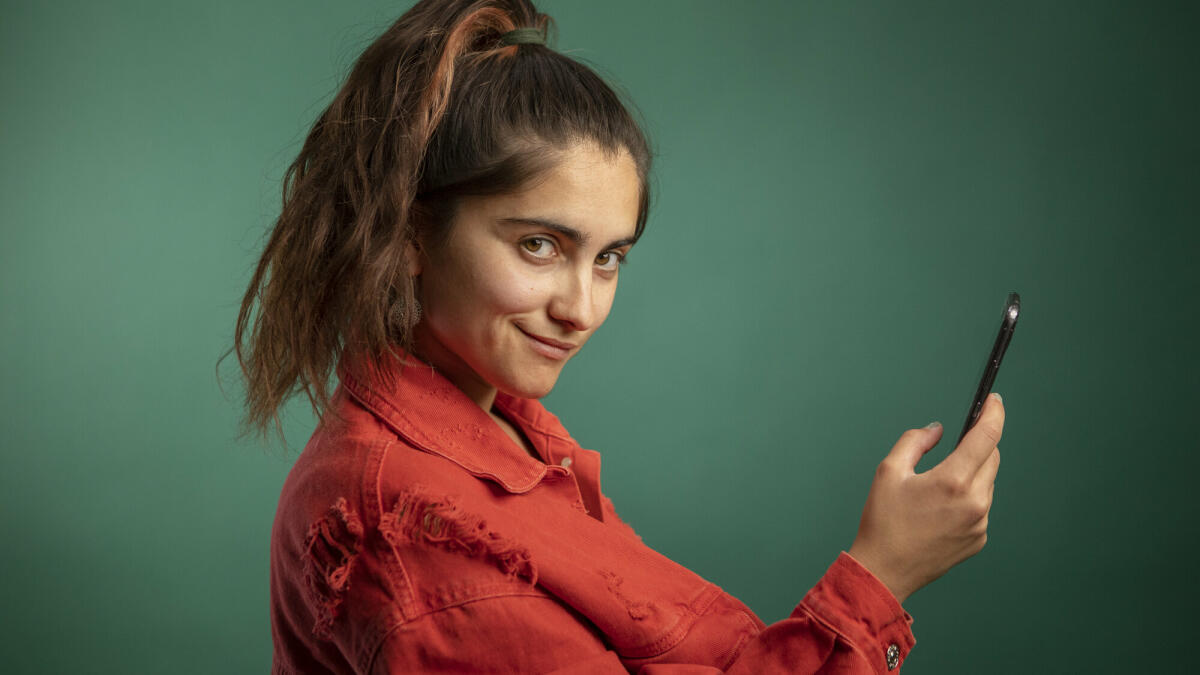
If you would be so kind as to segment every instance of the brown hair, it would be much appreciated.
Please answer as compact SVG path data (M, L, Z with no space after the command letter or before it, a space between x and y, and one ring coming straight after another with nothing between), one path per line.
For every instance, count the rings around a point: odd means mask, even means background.
M501 35L522 26L548 32L554 23L527 0L421 0L364 50L338 94L316 122L283 179L283 205L240 306L233 347L247 385L243 433L257 430L264 439L272 419L281 438L278 409L290 396L303 390L321 420L331 411L328 381L344 353L379 374L393 344L410 349L415 291L404 253L410 244L443 240L459 197L513 192L555 165L560 151L579 141L592 141L610 156L628 150L636 165L642 188L635 236L641 236L648 212L650 151L645 136L619 97L593 70L542 44L502 44Z

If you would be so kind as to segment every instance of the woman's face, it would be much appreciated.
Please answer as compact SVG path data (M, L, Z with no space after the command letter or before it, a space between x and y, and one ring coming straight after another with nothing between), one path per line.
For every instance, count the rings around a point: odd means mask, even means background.
M415 331L415 351L488 410L497 390L519 397L539 398L550 392L567 360L577 353L609 314L617 285L619 261L631 248L637 221L640 184L632 158L626 151L610 158L591 144L576 144L562 154L560 164L522 191L508 195L466 198L459 203L445 244L421 251L418 273L423 316Z

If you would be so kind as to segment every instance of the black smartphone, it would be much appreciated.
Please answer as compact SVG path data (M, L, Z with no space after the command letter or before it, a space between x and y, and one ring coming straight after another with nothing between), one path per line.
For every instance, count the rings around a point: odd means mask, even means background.
M998 333L982 374L976 393L958 441L960 444L964 436L974 425L978 419L984 402L990 392L1006 349L1012 337L1020 311L1020 295L1014 292L1009 294L1005 304L1004 311Z

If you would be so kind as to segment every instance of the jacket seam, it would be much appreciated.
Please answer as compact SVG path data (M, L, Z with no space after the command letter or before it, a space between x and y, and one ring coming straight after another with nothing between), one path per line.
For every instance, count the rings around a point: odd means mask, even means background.
M646 659L661 655L678 645L688 634L695 623L722 593L721 589L712 583L706 582L696 597L680 615L677 621L658 638L650 642L634 647L614 649L623 657L635 659Z
M393 633L404 626L448 610L476 602L492 600L498 600L510 597L531 597L543 599L558 603L557 599L544 593L530 592L517 592L472 598L450 604L414 615L411 619L402 619L394 622L381 632L381 637L369 656L365 663L367 669L362 672L368 673L372 672L381 650Z
M408 433L395 424L384 411L385 407L406 423L408 427L415 429L417 426L404 412L385 397L377 395L369 389L360 391L361 384L348 375L342 380L347 390L360 406L367 410L401 439L416 449L442 458L454 464L474 476L486 478L499 484L512 494L524 494L535 488L545 475L544 468L541 475L534 477L531 482L518 484L487 469L469 465L457 458L437 449L437 445L422 432ZM523 420L529 421L521 416Z
M512 406L504 406L504 411L508 414L518 417L530 427L550 438L573 444L578 444L568 435L561 435L554 431L546 429L543 425L535 424L533 420L528 416L521 413Z
M819 604L807 599L799 603L805 613L827 629L853 651L859 654L876 673L880 670L871 665L874 659L853 639L843 631L839 629L822 615L824 608Z
M382 520L382 514L384 510L382 485L383 467L386 463L387 456L393 445L392 441L388 441L380 455L372 492L379 514L373 536L377 536L390 554L385 562L389 586L393 595L399 602L399 611L401 618L415 611L415 591L403 560L394 544L381 534L378 527Z
M401 418L408 422L410 427L415 427L400 409L390 403L385 397L379 396L369 389L359 390L363 386L352 377L347 375L343 382L347 390L358 404L370 412L395 433L409 443L426 452L433 454L441 454L436 452L426 438L415 438L410 434L406 433L391 422L381 408L385 406Z
M721 667L722 672L728 670L731 665L737 661L748 642L761 633L757 623L743 610L738 613L739 618L745 622L750 630L742 634L742 636L729 652L729 657Z

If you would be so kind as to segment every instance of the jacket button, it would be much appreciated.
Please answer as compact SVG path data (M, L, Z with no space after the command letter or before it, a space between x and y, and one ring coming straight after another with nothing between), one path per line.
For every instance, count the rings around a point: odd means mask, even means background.
M886 661L888 670L895 670L899 664L899 647L893 643L886 649Z
M569 468L572 463L572 458L568 456L561 458L560 465L565 468Z

